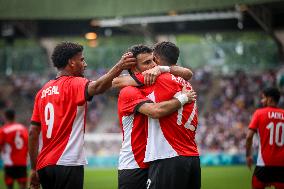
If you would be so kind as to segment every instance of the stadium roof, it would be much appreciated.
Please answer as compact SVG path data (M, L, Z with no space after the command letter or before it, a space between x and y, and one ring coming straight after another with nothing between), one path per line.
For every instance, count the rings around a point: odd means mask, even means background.
M283 31L284 25L284 0L142 0L138 1L132 0L27 0L23 1L15 0L0 0L0 22L1 36L10 41L18 37L43 37L66 36L82 36L88 32L95 32L101 36L109 36L119 34L126 34L143 35L151 38L158 34L189 33L197 33L217 31L227 31L264 30L276 42L280 56L284 63L284 35L276 35L275 30L279 30Z
M284 24L284 0L142 0L138 1L132 0L28 0L24 1L12 0L0 0L0 22L1 36L22 37L33 37L66 36L83 35L87 32L93 31L97 33L101 36L111 33L111 35L122 34L141 34L150 33L151 35L173 33L187 33L221 31L226 31L262 30L263 26L267 26L271 29L283 28ZM260 18L261 23L255 21Z
M234 6L238 4L255 5L274 2L281 2L281 0L142 0L138 1L132 0L27 0L23 1L15 0L0 0L0 20L51 20L56 19L65 20L102 18L121 17L135 16L152 15L167 14L173 12L183 13L186 12L192 12L222 9L227 9L234 8Z

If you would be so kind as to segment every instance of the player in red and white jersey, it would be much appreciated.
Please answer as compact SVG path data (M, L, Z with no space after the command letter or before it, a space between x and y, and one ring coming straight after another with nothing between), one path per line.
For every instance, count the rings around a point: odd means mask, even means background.
M195 140L195 133L197 126L198 122L197 115L197 105L196 101L192 103L187 104L180 108L178 111L174 112L169 116L163 117L158 120L150 119L150 123L148 133L148 140L146 152L145 157L145 162L150 162L155 160L178 156L199 156L197 146ZM156 102L160 102L171 99L175 94L181 90L184 85L191 91L192 87L190 83L181 78L168 73L164 73L158 77L155 83L152 87L146 87L145 91L147 95L152 101ZM144 76L141 74L137 74L136 77L140 82L144 82ZM148 94L150 88L152 88L152 92ZM155 126L150 125L159 125L159 127ZM162 136L159 138L155 136Z
M169 114L181 107L181 103L176 99L171 100L159 103L154 103L145 96L142 93L138 88L129 86L122 89L119 96L118 101L118 112L120 124L123 134L123 141L121 151L120 150L118 173L119 188L122 189L132 189L130 188L142 189L146 187L146 182L148 178L148 169L149 165L143 162L145 156L146 142L147 138L146 135L146 131L148 123L148 116L154 118L158 118ZM180 95L187 95L187 100L192 101L195 97L195 93L183 91Z
M39 179L43 189L83 188L83 177L84 173L83 167L86 163L84 151L84 137L87 102L93 95L101 93L111 87L112 80L120 74L123 69L128 69L135 64L135 59L129 54L124 55L118 63L107 73L96 81L90 81L84 78L84 71L87 65L83 56L83 48L81 45L69 42L64 42L57 45L53 51L52 58L54 65L59 71L57 78L46 83L40 91L36 95L31 123L29 149L32 170L31 181L31 187L35 188L39 188ZM39 138L40 132L42 135L42 149L38 155Z
M158 118L169 114L181 107L181 103L176 99L171 99L171 100L159 103L154 103L141 93L141 91L137 88L128 86L122 89L118 99L118 111L120 123L123 134L123 142L119 157L118 178L118 188L120 189L145 188L148 177L148 164L143 162L145 157L146 141L147 140L146 133L148 122L148 116L154 118ZM132 47L136 50L133 50L134 56L137 55L137 61L139 65L139 70L142 71L152 68L156 65L151 56L149 58L148 53L152 54L152 49L144 45L141 45ZM185 90L179 95L187 95L187 100L192 101L195 97L195 92L191 91L187 91Z
M5 183L8 189L12 189L13 187L14 180L17 180L21 189L26 188L27 182L27 166L28 144L28 132L27 128L23 125L15 121L15 111L11 109L5 111L5 123L0 129L0 149L3 161L4 167L4 175Z
M158 120L149 118L148 133L145 162L150 162L150 169L149 174L148 187L153 188L186 188L190 187L195 188L200 188L200 183L201 179L200 174L200 163L199 156L195 141L195 132L197 125L197 110L196 103L192 103L183 107L179 111ZM191 85L183 79L169 74L162 74L157 80L153 86L140 89L154 102L159 102L170 99L185 85L191 90ZM160 53L155 55L156 61L161 60L175 63L179 54L176 46L171 43L166 42L166 43L157 44L161 46ZM137 82L136 86L141 86L145 80L140 73L133 76L133 81ZM144 54L142 55L148 57L144 59L153 59L153 54ZM126 78L122 81L122 85L131 83ZM139 70L140 63L137 59L137 70ZM164 50L166 49L173 49L165 53ZM167 71L171 70L168 66ZM187 167L190 165L191 168Z
M263 91L262 96L261 102L264 107L259 109L255 111L251 120L247 136L246 149L246 154L247 164L250 170L253 162L252 156L252 152L251 148L254 134L257 134L259 138L259 148L257 161L252 180L252 187L256 189L263 189L267 186L274 185L278 189L284 189L284 133L284 110L276 106L280 98L280 91L276 88L268 88Z

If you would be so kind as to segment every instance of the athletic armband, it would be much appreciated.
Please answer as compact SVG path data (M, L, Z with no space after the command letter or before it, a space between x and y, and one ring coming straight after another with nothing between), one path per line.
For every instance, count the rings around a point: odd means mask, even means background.
M179 99L179 103L180 102L182 106L188 102L188 98L186 94L179 93L178 95L178 93L173 97L176 98L178 101Z

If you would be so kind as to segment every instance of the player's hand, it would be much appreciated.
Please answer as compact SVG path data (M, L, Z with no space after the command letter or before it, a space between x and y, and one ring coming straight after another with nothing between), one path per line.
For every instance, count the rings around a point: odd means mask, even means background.
M39 177L37 171L33 170L31 170L30 183L30 189L39 189L40 187Z
M188 90L185 85L184 87L183 85L182 93L186 94L188 98L188 103L190 103L197 100L196 99L197 96L195 91L191 89L192 90Z
M155 67L150 69L143 72L142 73L143 77L144 75L144 84L147 86L154 84L154 82L155 82L157 78L161 73L159 66L155 66Z
M253 161L253 160L252 156L247 156L246 159L247 165L250 170L252 169Z
M117 67L118 65L119 69L124 70L131 69L132 67L136 65L136 58L134 58L132 53L130 52L126 52L128 53L123 54L121 58L117 64Z

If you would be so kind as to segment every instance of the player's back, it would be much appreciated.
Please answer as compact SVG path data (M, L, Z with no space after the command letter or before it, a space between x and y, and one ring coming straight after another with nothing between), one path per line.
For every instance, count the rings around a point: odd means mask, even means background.
M37 170L48 165L84 165L86 162L83 150L83 138L85 122L86 98L86 91L85 91L88 80L80 77L66 76L62 76L45 84L43 88L38 93L36 97L35 105L32 122L41 124L42 140L42 149L38 157Z
M1 142L3 146L2 153L2 157L5 166L26 166L27 164L28 144L28 132L27 128L23 125L19 123L14 122L14 123L5 124L1 129Z
M145 160L146 162L180 155L185 156L199 156L197 146L195 140L195 135L198 122L197 107L197 102L193 102L186 104L177 111L173 113L168 116L163 117L158 120L150 119L150 123L148 131L148 139L146 151L146 156ZM155 102L160 102L172 99L177 92L181 91L184 85L186 86L188 90L192 89L190 83L181 78L168 73L166 73L159 76L156 81L153 87L153 92L147 96Z
M284 110L276 107L266 107L257 110L254 115L253 119L255 119L254 125L257 126L253 128L249 127L253 129L256 128L259 135L259 140L260 144L257 165L274 166L284 166L284 114Z

